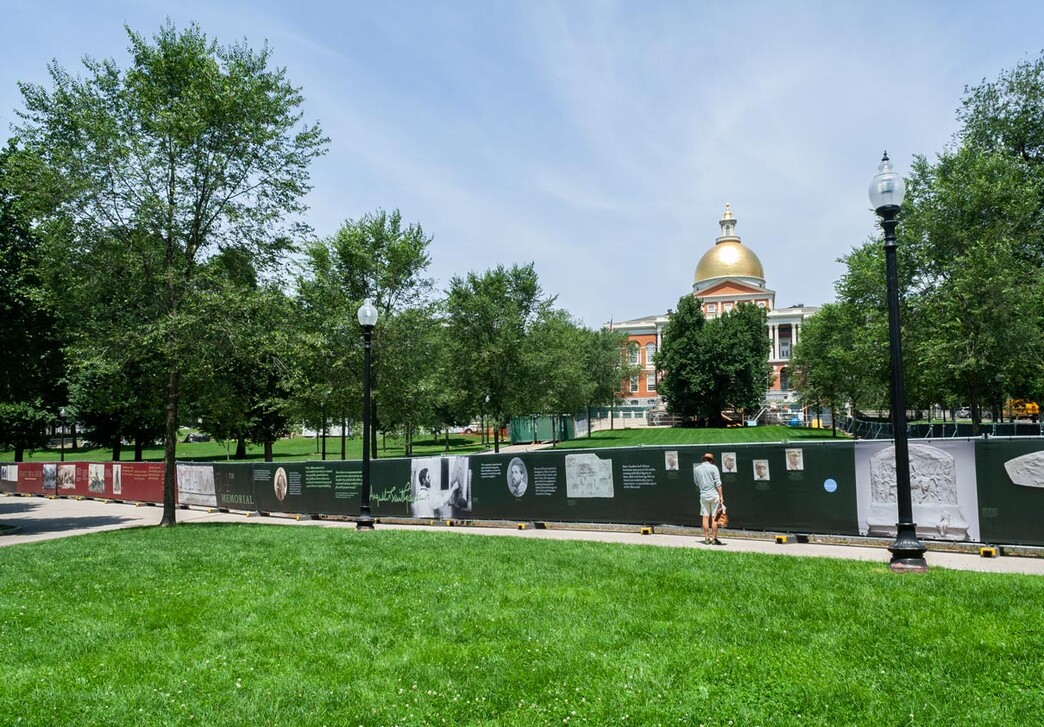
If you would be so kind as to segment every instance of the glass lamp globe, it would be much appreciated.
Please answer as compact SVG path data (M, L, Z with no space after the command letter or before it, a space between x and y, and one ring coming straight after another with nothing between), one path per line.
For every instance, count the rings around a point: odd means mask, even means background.
M378 312L368 297L359 309L357 315L359 323L363 328L373 328L376 324L378 316Z
M900 206L905 194L905 185L900 175L895 172L886 152L880 164L878 172L871 181L869 188L869 195L872 206L876 211L883 208Z

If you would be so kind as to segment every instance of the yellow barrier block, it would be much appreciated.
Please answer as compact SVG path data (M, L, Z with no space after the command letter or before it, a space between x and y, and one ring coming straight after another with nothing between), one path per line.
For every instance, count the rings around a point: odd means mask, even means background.
M789 537L786 535L775 535L775 544L787 544L789 541Z
M451 526L453 525L453 521L451 520L446 520L444 521L446 526Z
M251 517L252 513L248 511L244 513L244 516L248 518Z
M301 516L302 515L298 514L294 516L296 521L300 521L301 520Z
M651 527L650 527L645 526L640 529L640 533L643 535L648 535L652 534L653 530Z
M987 558L994 558L998 557L998 548L993 546L987 546L985 547L980 547L979 551L980 557Z
M524 523L518 523L517 525L517 529L522 530L526 529L526 524Z

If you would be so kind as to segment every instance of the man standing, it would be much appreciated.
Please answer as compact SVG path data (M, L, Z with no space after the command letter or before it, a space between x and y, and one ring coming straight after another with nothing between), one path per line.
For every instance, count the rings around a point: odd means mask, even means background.
M694 467L694 480L700 491L700 505L705 544L726 545L717 538L718 527L715 517L719 505L724 506L720 474L714 463L714 456L710 453L705 453L702 458L702 462Z

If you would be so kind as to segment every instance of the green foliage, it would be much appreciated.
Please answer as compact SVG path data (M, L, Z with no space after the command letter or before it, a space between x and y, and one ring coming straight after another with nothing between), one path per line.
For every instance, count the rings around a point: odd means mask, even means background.
M710 371L704 368L704 356L701 350L704 341L703 330L707 323L702 310L702 301L687 294L679 299L677 310L673 312L663 329L662 344L655 356L655 365L663 374L657 390L671 413L685 417L693 417L703 413L702 398L703 392L711 388Z
M542 311L526 338L528 379L533 388L531 395L532 408L527 413L542 413L574 415L594 398L594 383L584 355L588 345L588 331L574 321L566 311L559 309Z
M918 577L896 577L883 564L711 550L477 536L440 532L282 527L246 524L127 530L0 549L0 722L7 724L298 724L501 724L510 725L617 724L793 725L1037 724L1042 716L1039 608L1044 586L1040 577L936 570Z
M428 250L431 240L419 223L404 226L400 212L379 210L356 220L346 220L334 236L307 244L303 271L297 282L299 307L305 335L294 361L298 372L294 390L302 419L318 423L322 409L349 420L361 419L362 336L356 313L365 298L370 298L380 314L373 334L372 373L374 418L382 428L401 426L413 429L431 420L432 377L438 372L437 350L428 339L436 333L419 331L418 325L431 319L432 281L424 275L430 264ZM427 392L427 400L417 400L418 412L412 413L403 408L403 391Z
M174 456L183 374L199 361L198 341L209 322L192 303L202 295L206 276L199 274L208 259L221 251L236 251L249 258L254 269L265 272L289 248L292 235L303 231L294 216L304 210L303 197L308 190L308 163L323 151L326 142L317 126L300 125L301 91L287 82L284 70L269 68L270 50L253 51L243 42L224 47L207 38L195 24L180 32L169 20L151 40L129 30L131 65L122 71L114 61L84 60L86 77L75 77L55 64L50 65L50 86L20 84L26 105L17 131L21 180L33 194L33 212L54 269L50 277L79 304L67 310L71 326L85 313L78 346L87 342L118 357L125 346L148 352L165 373L167 474L165 485L164 521L174 523Z
M771 381L771 370L768 365L769 343L765 334L765 311L752 305L742 304L714 319L705 320L700 299L686 295L679 300L677 311L673 313L663 331L663 342L656 356L656 367L664 373L658 389L670 412L686 417L703 416L720 425L722 411L729 409L741 411L758 407Z
M584 350L584 366L590 380L589 399L583 403L588 406L609 406L621 395L621 382L637 374L637 367L628 364L622 354L628 337L625 332L602 328L587 333Z
M827 404L837 411L845 403L851 403L854 408L872 408L887 400L887 372L873 368L881 363L878 356L872 355L874 346L887 345L887 320L868 321L866 313L870 308L862 308L850 302L826 304L811 318L802 325L800 339L794 349L790 365L795 386L805 404ZM877 340L883 335L884 342Z
M26 450L40 449L47 443L47 428L54 423L56 417L45 409L39 400L21 400L15 401L0 402L0 448L14 450L13 461L22 461Z
M471 412L478 413L484 406L484 397L490 397L485 412L501 423L513 412L533 412L539 409L537 385L549 383L533 381L527 357L527 337L541 317L548 314L554 299L544 298L533 265L507 267L499 266L481 275L473 272L452 278L446 304L448 338L452 368L458 378L458 385L469 395Z
M1008 396L1040 401L1044 396L1044 115L1044 54L967 91L957 116L963 124L952 145L933 161L917 156L907 182L908 194L899 217L897 254L907 394L911 405L970 405L976 424L983 406L996 406ZM866 406L887 409L889 384L888 339L883 252L880 240L870 240L843 259L848 270L838 285L838 312L833 321L810 321L795 354L804 370L803 390L808 396L839 395ZM844 325L852 325L848 353L841 352ZM853 386L852 374L862 378L862 386Z
M46 427L64 398L62 380L65 358L61 349L62 339L52 300L48 296L40 270L45 260L38 236L31 231L31 221L24 208L24 196L20 194L17 173L12 167L13 151L10 147L0 151L0 281L0 339L4 352L0 359L0 446L16 447L19 451L43 446L47 440Z

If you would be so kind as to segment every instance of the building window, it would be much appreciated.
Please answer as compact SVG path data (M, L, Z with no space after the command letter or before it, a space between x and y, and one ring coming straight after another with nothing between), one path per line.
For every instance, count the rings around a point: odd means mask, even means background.
M637 343L632 342L629 346L629 350L630 362L633 365L638 365L640 362L640 354L639 347Z
M646 379L646 385L647 391L652 392L656 391L656 374L647 374Z
M757 307L762 309L766 308L766 302L764 301L757 301Z
M729 312L731 311L733 306L732 303L724 303L723 306L723 311L725 312Z
M781 359L790 359L790 340L781 340L779 343L779 351Z
M654 355L656 351L656 347L655 343L647 343L645 349L645 359L646 367L653 367Z
M630 391L633 393L637 393L639 390L639 376L632 376L630 379Z
M709 303L706 305L706 309L707 313L716 313L717 309L717 307L715 303Z

